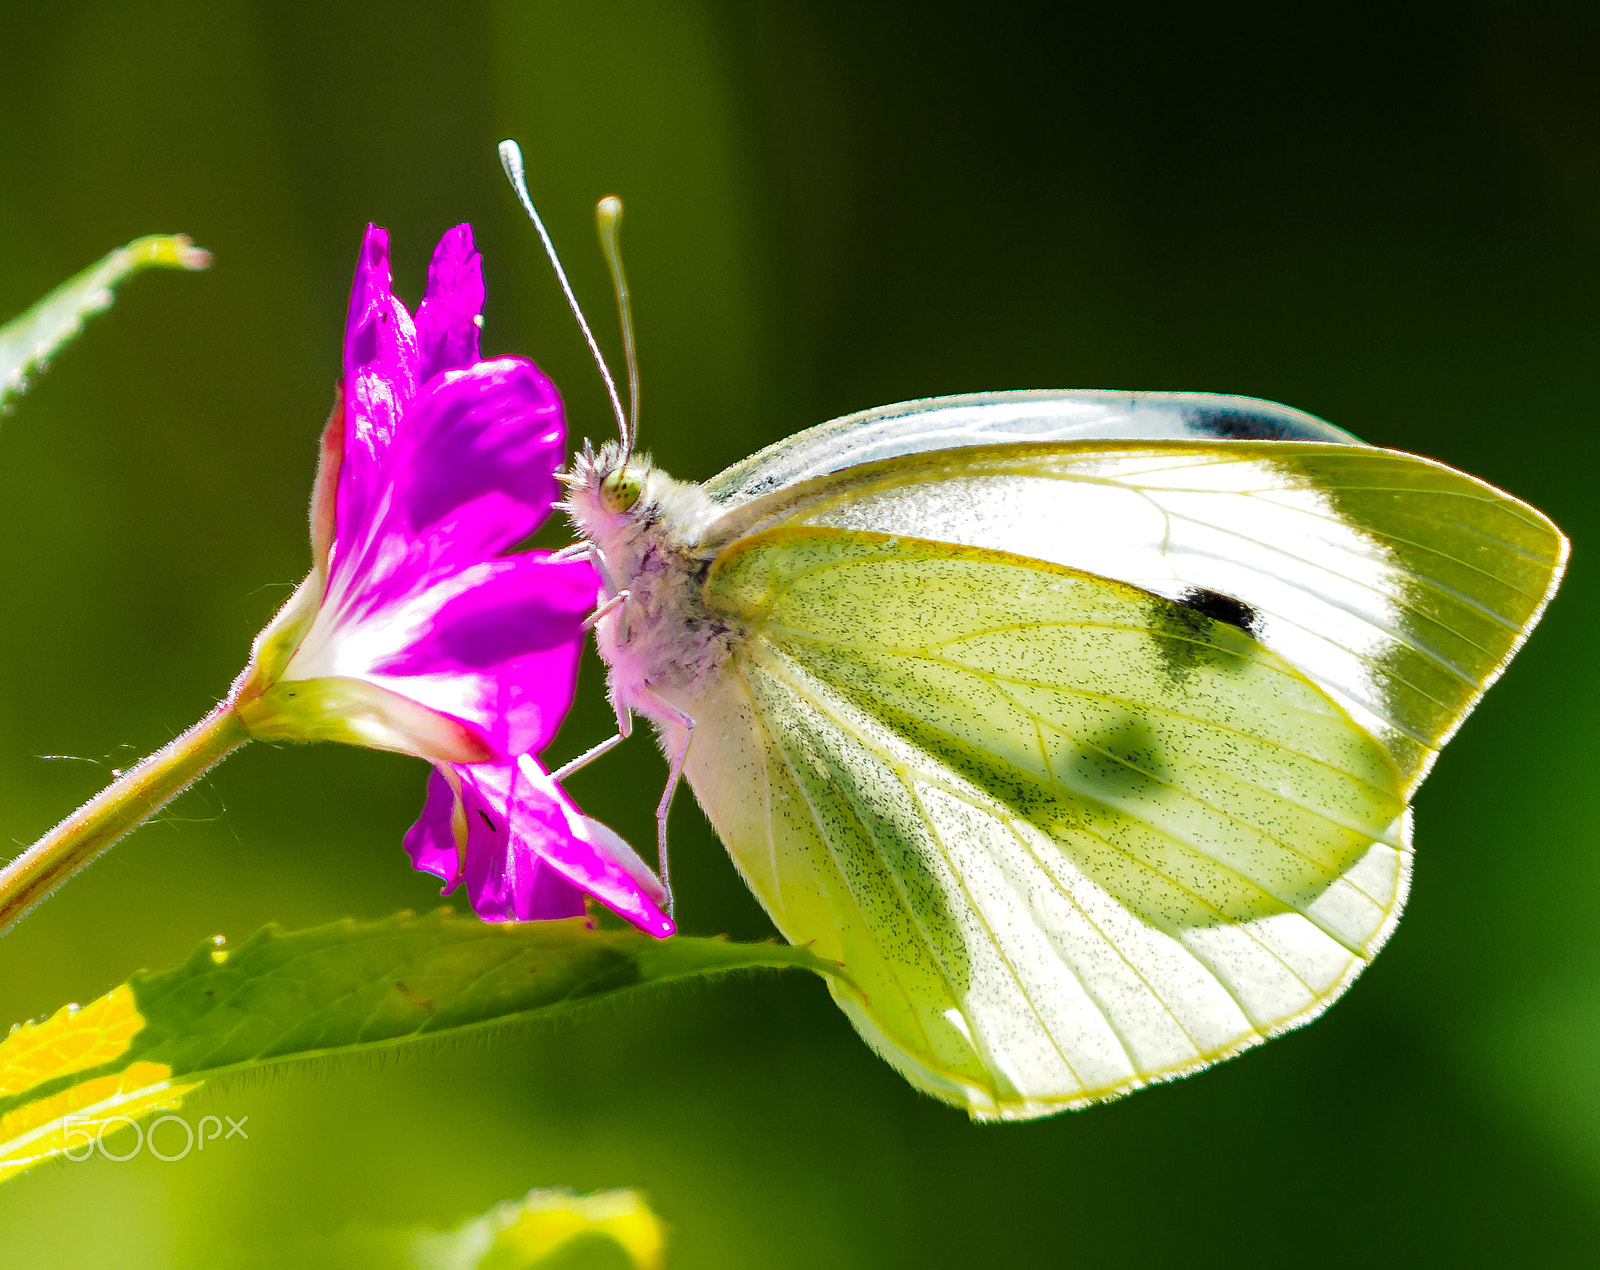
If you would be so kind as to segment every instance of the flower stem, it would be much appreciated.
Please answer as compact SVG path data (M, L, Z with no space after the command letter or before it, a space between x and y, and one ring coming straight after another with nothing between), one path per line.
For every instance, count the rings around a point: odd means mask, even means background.
M0 870L0 934L4 933L50 892L182 792L191 783L251 737L229 698L187 731L125 773Z

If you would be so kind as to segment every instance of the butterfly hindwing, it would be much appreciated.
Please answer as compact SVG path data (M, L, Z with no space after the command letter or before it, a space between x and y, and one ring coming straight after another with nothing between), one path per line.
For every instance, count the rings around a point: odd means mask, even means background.
M734 857L786 937L842 962L856 989L835 992L866 1037L917 1084L982 1116L1029 1116L1084 1103L1195 1069L1316 1014L1373 955L1397 915L1408 877L1404 774L1390 750L1303 673L1254 638L1247 611L1199 592L1180 601L1042 559L992 549L795 521L741 537L720 555L704 587L707 604L744 632L690 747L688 776Z

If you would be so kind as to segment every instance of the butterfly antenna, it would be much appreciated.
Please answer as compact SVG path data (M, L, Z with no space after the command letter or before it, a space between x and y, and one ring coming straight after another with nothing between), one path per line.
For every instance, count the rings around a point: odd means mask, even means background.
M623 201L613 194L600 199L596 207L597 228L602 248L612 279L624 344L629 396L628 428L625 434L622 466L626 466L635 446L639 428L640 383L631 300L620 249L619 233L623 212Z
M631 454L632 440L615 381L564 271L551 238L529 194L525 180L523 158L519 145L513 140L508 139L501 142L498 149L504 171L541 240L571 311L581 331L606 387L625 452Z

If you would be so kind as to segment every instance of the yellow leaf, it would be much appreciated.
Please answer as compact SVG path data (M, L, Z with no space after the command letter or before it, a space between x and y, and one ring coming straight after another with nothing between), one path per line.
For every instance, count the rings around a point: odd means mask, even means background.
M137 1009L131 988L122 984L85 1007L66 1005L45 1021L19 1027L0 1042L0 1097L15 1095L53 1078L109 1063L124 1053L145 1022Z
M137 1061L120 1073L94 1078L0 1116L0 1182L56 1154L65 1153L71 1158L83 1159L103 1135L132 1125L139 1116L158 1108L173 1108L198 1084L172 1085L168 1065Z

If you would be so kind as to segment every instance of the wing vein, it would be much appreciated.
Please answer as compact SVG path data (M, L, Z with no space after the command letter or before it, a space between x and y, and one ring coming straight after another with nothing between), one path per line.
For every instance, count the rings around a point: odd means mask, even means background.
M1010 956L953 861L948 847L934 824L925 804L904 772L895 765L902 785L911 796L932 839L944 858L947 869L958 885L971 910L1042 1032L1074 1080L1087 1092L1090 1087L1077 1073L1073 1065L1030 996ZM1130 1071L1136 1078L1139 1073L1139 1065L1125 1039L1103 1006L1072 967L1062 962L1077 980L1086 998L1103 1018L1109 1031L1123 1053Z
M1378 791L1382 787L1328 761L1249 732L1151 703L1139 701L1078 686L1066 686L978 670L953 659L929 656L915 650L821 638L810 632L773 625L768 630L780 632L795 640L812 642L831 648L887 654L925 661L979 677L998 686L1004 684L1041 689L1146 711L1269 745L1287 755L1311 763ZM1006 693L1006 698L1033 717L1035 712ZM1427 744L1424 738L1412 737L1421 744Z
M1232 875L1286 912L1295 913L1308 922L1312 920L1293 904L1267 890L1262 884L1250 878L1233 866L1213 856L1195 844L1178 837L1120 804L1115 804L1116 810L1133 822L1217 868ZM793 692L804 697L867 750L877 755L897 771L903 770L893 757L886 754L828 707L827 703L806 690L773 666L770 672L783 679ZM1104 837L1085 828L1078 827L1080 831L1099 840L1138 867L1150 869L1189 894L1188 889ZM961 798L983 814L996 815L993 809L984 807L966 794L959 794L942 781L931 779L931 773L918 772L918 776L936 787ZM1243 926L1197 895L1196 900L1231 925ZM1027 776L1033 775L1010 761L991 752L991 756ZM1349 951L1360 955L1358 950L1350 949L1347 943L1331 932L1324 932ZM1314 996L1316 991L1284 962L1286 966ZM960 740L941 729L934 729L953 740ZM1087 797L1094 801L1104 801L1080 793L1080 797ZM1325 872L1313 863L1319 872Z
M1114 841L1086 826L1078 825L1074 830L1099 842L1112 852L1147 870L1193 900L1196 905L1212 913L1227 927L1240 931L1315 997L1317 992L1284 958L1258 937L1247 923L1233 918L1213 903L1165 871L1140 859ZM1245 1018L1255 1026L1251 1013L1223 977L1198 954L1181 943L1173 929L1151 922L1153 927L1172 938L1202 965L1235 1001ZM1232 874L1263 897L1281 905L1281 901L1235 870L1214 860L1187 842L1168 838L1181 849ZM928 784L966 803L984 814L995 814L965 792L944 782L924 777ZM1296 912L1286 906L1284 912Z
M1474 690L1480 686L1480 679L1411 636L1376 616L1326 594L1317 594L1317 598L1327 605L1376 629L1403 646L1436 663ZM1425 620L1444 627L1467 643L1488 655L1494 655L1462 633L1454 630L1401 597L1391 595L1375 585L1275 546L1268 548L1273 553L1297 564L1329 575L1376 595L1382 600ZM1246 534L1178 513L1172 513L1178 518L1202 525L1259 547L1267 545ZM1228 555L1189 548L1182 553L1188 557L1235 563ZM1259 567L1258 572L1288 586L1310 593L1307 588L1278 573ZM1262 606L1263 610L1279 616L1276 611Z
M859 913L865 918L865 912L851 884L849 872L843 868L828 832L786 748L768 731L775 748L789 771L794 784L804 802L837 874L843 881ZM895 881L895 889L908 918L919 931L930 958L953 1001L960 1001L942 961L935 953L928 934L906 896L897 876L891 869L889 874ZM909 1003L914 1001L895 969L893 961L879 942L880 961L889 971L903 999ZM920 1012L913 1006L910 1013L924 1044L924 1055L931 1056L936 1050L923 1022ZM784 679L790 689L811 700L821 709L821 705L783 676L777 676ZM878 935L869 922L863 920L862 926L871 932L874 942L878 942ZM972 1020L966 1020L970 1032ZM954 1073L946 1073L959 1080ZM768 665L769 674L774 669Z
M1123 963L1131 974L1136 977L1184 1036L1194 1050L1197 1057L1204 1054L1203 1048L1157 989L1123 952L1114 939L1108 936L1075 896L1058 882L1013 818L1005 816L1001 821L1054 887L1057 893L1070 903L1096 935ZM1049 941L1064 965L1075 975L1085 992L1101 1011L1121 1042L1122 1036L1112 1021L1108 1010L1053 941ZM1137 1073L1140 1067L1124 1040L1124 1046ZM1016 890L1015 884L1011 883L1013 893L1024 899Z

